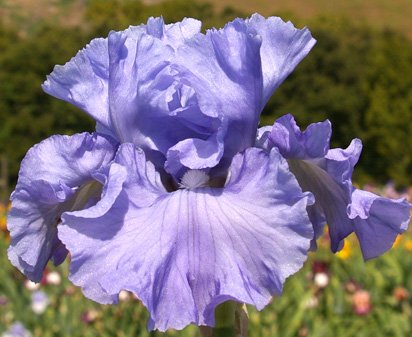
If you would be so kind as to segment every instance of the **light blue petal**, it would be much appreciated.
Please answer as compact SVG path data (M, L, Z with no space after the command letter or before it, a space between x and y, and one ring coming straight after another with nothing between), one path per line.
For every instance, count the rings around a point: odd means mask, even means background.
M197 34L200 33L201 27L201 21L195 19L189 18L185 18L180 22L165 25L163 19L164 18L154 18L152 17L148 19L146 29L147 33L162 40L167 44L171 46L176 49Z
M237 19L218 30L210 30L205 34L200 33L200 21L187 19L175 24L165 25L162 18L150 18L146 24L130 28L121 32L112 32L108 39L96 39L64 66L57 66L43 86L46 92L80 107L96 119L98 131L114 137L121 142L131 142L145 150L149 158L159 167L166 162L170 173L183 172L186 168L213 167L220 163L215 170L224 172L228 167L234 155L254 144L259 117L264 104L275 88L307 53L314 42L307 30L297 30L290 24L274 18L265 19L255 14L250 20ZM192 153L201 152L191 163L192 156L182 153L186 148ZM200 151L199 144L207 143L207 151Z
M347 215L347 206L350 201L347 190L338 183L323 169L314 163L308 160L301 160L289 159L288 161L291 171L296 177L302 190L311 192L315 197L315 207L311 209L311 220L314 220L313 225L317 234L319 234L322 225L319 219L325 219L328 226L331 240L331 248L334 253L342 247L342 240L353 232L353 227L352 222Z
M174 176L177 177L182 176L182 172L186 170L183 168L198 169L202 169L217 166L222 156L224 149L223 142L221 138L221 133L216 135L212 136L205 140L199 139L185 139L169 149L167 155L167 160L165 164L165 169Z
M151 133L144 130L150 127L156 133L156 127L150 117L155 114L165 114L168 110L166 100L158 102L158 96L164 96L164 89L171 85L173 81L172 76L167 73L167 67L173 55L173 50L154 37L144 34L137 35L133 38L122 32L112 32L109 36L110 76L110 88L109 92L110 104L110 118L118 139L122 142L132 142L140 146L145 145L146 132L150 138ZM156 106L159 102L160 107Z
M219 30L208 30L206 35L198 34L177 50L177 64L181 72L186 75L194 89L198 94L198 100L200 108L205 114L221 116L227 121L227 134L224 140L225 144L225 157L231 158L236 153L253 145L260 113L262 108L261 104L262 88L262 74L260 54L261 39L249 33L246 24L241 20L235 20Z
M265 126L258 128L255 143L255 147L267 150L270 150L273 146L273 145L270 141L269 137L272 130L273 126Z
M114 301L122 289L132 291L147 307L151 316L149 328L163 331L170 328L181 329L191 323L199 325L214 325L214 309L220 303L230 299L253 304L260 310L269 302L273 294L279 294L286 278L300 269L306 258L313 232L306 211L306 206L311 202L309 196L302 193L295 179L288 169L285 161L275 149L270 155L259 149L250 149L234 158L229 181L224 188L208 188L182 189L168 194L161 186L151 164L145 160L144 153L125 143L120 149L108 179L109 183L121 166L132 172L112 209L98 218L84 216L86 211L66 213L63 217L64 223L59 229L59 237L72 253L71 278L74 283L82 287L86 295L97 301L106 302Z
M42 86L43 90L47 93L53 96L66 101L82 109L86 112L106 128L111 129L111 124L109 116L109 103L108 99L109 81L109 56L107 39L98 38L93 40L73 58L63 66L57 65Z
M304 159L315 159L324 157L327 153L329 149L329 145L331 134L331 123L327 120L323 122L310 124L305 131L301 131L292 115L288 114L276 120L268 138L272 142L272 146L276 146L285 158Z
M34 181L31 185L19 184L12 195L12 206L9 213L7 221L7 226L11 236L11 242L8 251L8 256L12 264L16 267L30 279L36 282L40 281L45 267L48 261L53 258L54 252L60 252L63 248L63 255L66 256L67 252L57 238L57 226L60 221L60 213L57 206L74 195L75 192L63 185L61 189L54 189L51 185L44 181Z
M95 180L94 176L96 172L109 163L114 156L114 146L111 140L96 134L83 133L70 136L53 136L31 148L23 159L16 188L11 197L12 206L8 216L7 223L11 238L11 243L8 253L11 262L17 267L29 278L35 281L40 281L45 266L51 258L56 264L62 262L67 252L57 237L57 226L60 222L61 213L69 209L84 207L95 202L94 198L99 191L99 184L90 184Z
M332 176L334 180L343 185L348 185L348 190L350 194L352 190L351 187L351 181L354 168L359 159L362 149L362 142L358 139L353 139L350 144L346 149L337 148L329 150L325 157L326 161L325 162L327 172Z
M259 48L261 41L250 35L244 22L239 20L227 25L223 30L209 32L205 35L196 33L198 23L191 20L171 27L163 25L162 20L151 19L147 29L151 31L153 36L142 35L142 27L130 28L127 32L112 33L109 38L111 86L110 91L110 111L112 123L116 130L117 138L124 142L131 142L141 147L147 152L158 151L166 155L168 171L173 174L187 168L214 167L224 155L222 166L228 166L233 155L239 151L252 145L261 109L260 105L262 85ZM192 156L184 153L187 148L194 154L201 152L191 161ZM208 150L202 152L198 144L206 144Z
M286 23L277 17L270 17L267 19L258 14L254 14L251 18L245 21L248 27L261 37L262 41L261 55L263 75L263 85L262 106L264 106L275 90L294 69L313 47L316 41L311 35L308 29L306 28L300 30L295 28L291 22Z
M180 22L166 25L165 28L166 33L164 38L168 44L174 47L175 49L182 45L189 40L194 36L201 32L201 25L202 25L201 21L191 18L185 18Z
M180 22L165 25L164 21L162 17L150 17L146 24L142 24L138 26L131 26L123 32L130 38L135 38L140 35L147 34L161 40L166 44L170 46L174 49L176 49L197 34L200 33L201 27L201 21L191 18L185 18Z
M328 153L331 134L331 123L327 120L323 122L310 124L305 131L301 131L292 115L288 114L276 120L270 131L267 127L260 129L260 136L257 140L256 146L267 149L274 147L278 148L280 152L288 161L291 169L303 190L313 192L316 200L315 205L308 207L308 213L314 228L315 236L312 243L312 248L316 248L316 240L323 232L324 226L328 221L333 251L337 251L342 245L341 240L352 232L351 222L346 215L346 209L348 202L347 190L341 186L342 180L336 181L328 172L329 165L334 165L333 161L324 160ZM339 157L335 156L337 160L348 157L343 156Z
M352 195L352 201L348 208L349 217L354 221L355 232L360 242L361 247L364 259L367 260L379 256L391 248L397 236L406 230L410 221L410 211L412 205L403 199L393 200L381 197L369 192L355 189Z
M130 36L130 32L112 33L109 37L111 86L110 91L110 111L112 123L116 131L117 138L124 142L131 142L145 150L151 160L159 166L163 164L168 150L181 142L197 142L215 138L222 132L221 121L216 115L210 116L201 111L198 104L198 95L191 85L190 81L170 64L175 61L174 49L163 41L148 35L142 35ZM215 151L220 160L222 153L222 146L212 141ZM216 165L216 160L212 158L207 165L212 166ZM183 166L179 163L172 163L170 158L169 162L171 166ZM207 157L201 159L207 162ZM201 157L197 156L200 161Z
M110 117L109 108L109 85L110 80L109 49L107 38L98 38L93 40L73 58L63 66L56 66L51 74L47 78L42 87L45 92L53 96L66 101L82 109L94 118L100 124L99 129L110 136L115 135ZM201 25L200 21L193 19L185 19L181 22L164 26L163 18L149 18L147 25L132 27L125 31L125 35L134 36L150 35L162 40L176 48L183 43L187 39L199 32ZM150 60L149 56L146 60Z
M325 227L326 225L326 221L324 213L319 205L315 203L315 204L307 207L307 210L309 218L313 226L314 232L314 236L311 242L311 251L316 251L317 249L317 240L324 232ZM343 246L343 241L342 244L341 242L342 246L341 249ZM339 251L339 246L338 249Z
M22 161L19 173L19 182L23 182L29 184L33 181L38 180L42 180L46 181L52 185L58 186L62 183L71 187L77 186L86 182L90 177L90 173L112 160L114 156L116 143L111 139L105 136L97 134L82 133L71 136L53 135L30 149Z
M318 173L312 177L316 180L311 182L317 191L307 190L314 193L316 201L319 200L318 207L322 209L328 226L331 239L331 248L334 253L343 247L343 240L354 231L354 222L348 217L347 210L352 201L352 193L353 189L352 182L352 176L354 168L360 156L362 148L362 142L358 139L354 139L346 149L337 148L329 150L323 158L308 160L313 170ZM316 137L315 133L312 137Z

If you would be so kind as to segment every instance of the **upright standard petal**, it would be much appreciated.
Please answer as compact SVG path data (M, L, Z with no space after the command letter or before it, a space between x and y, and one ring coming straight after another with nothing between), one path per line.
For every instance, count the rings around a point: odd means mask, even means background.
M53 96L66 101L80 108L86 112L99 123L109 130L112 128L109 118L109 103L108 99L109 79L109 56L107 39L98 38L93 40L89 44L67 63L63 66L57 65L42 86L43 90L47 93Z
M198 169L216 166L224 155L226 159L225 164L227 168L234 154L252 145L261 109L260 102L262 91L262 77L259 52L261 40L249 33L245 24L241 20L228 24L224 29L211 31L206 34L186 34L182 41L182 33L176 41L170 33L177 27L162 26L163 22L152 19L149 26L157 33L153 35L140 35L132 28L124 32L112 33L109 37L110 71L110 116L118 138L123 142L131 142L141 147L150 155L150 150L158 151L166 156L166 170L176 176L186 168Z
M157 165L165 165L165 169L173 175L180 177L187 168L192 169L215 168L215 173L221 171L224 176L234 155L253 145L260 113L269 96L307 53L314 42L307 30L297 30L290 24L275 18L265 19L257 14L246 20L237 19L218 30L210 30L205 34L200 33L200 21L187 19L175 24L165 25L162 18L150 18L147 24L129 28L121 32L112 32L107 39L96 39L64 66L57 66L43 85L45 91L80 107L96 119L98 130L115 138L120 142L131 142L145 150L149 158Z
M12 204L7 221L7 225L11 236L11 243L8 253L10 261L33 281L40 281L45 266L51 258L57 265L63 261L67 253L65 248L57 237L57 226L60 222L61 214L65 211L89 206L95 203L101 192L101 184L95 182L95 176L99 170L110 162L114 155L115 150L112 141L96 134L83 133L70 136L53 136L31 148L23 159L16 188L11 197Z
M163 330L170 328L181 329L191 323L214 326L214 310L217 305L229 299L252 304L261 309L267 304L273 294L279 294L286 278L299 270L306 258L313 232L305 209L312 197L302 192L284 160L275 149L270 154L258 149L249 149L235 157L230 168L231 178L224 188L194 187L167 193L161 184L159 178L150 162L146 162L144 153L130 144L122 144L106 180L110 183L123 170L129 172L122 190L112 208L95 216L91 216L93 209L65 213L59 231L59 237L71 252L71 280L82 288L86 295L95 300L106 303L114 302L122 289L132 291L146 305L151 316L148 328Z
M158 166L163 165L167 152L181 142L196 137L200 141L207 142L219 129L221 122L216 116L205 115L199 108L196 93L191 86L178 78L177 71L173 69L171 63L174 58L174 51L172 47L167 45L161 40L149 35L129 36L130 34L123 32L113 33L109 36L110 56L110 71L111 85L109 93L110 101L110 116L118 139L122 142L130 142L144 149L150 159ZM215 165L217 161L213 160L209 166Z
M189 83L196 93L197 103L201 111L208 116L214 116L220 120L219 128L214 132L213 137L208 137L209 149L215 148L209 157L196 159L190 164L183 150L190 144L190 152L202 151L203 143L196 139L184 140L184 144L177 144L168 155L166 167L174 167L173 158L182 158L181 163L186 162L183 166L193 169L209 167L215 167L218 162L224 171L229 166L231 160L236 153L253 145L260 113L262 108L260 104L262 93L262 86L263 82L260 55L261 38L249 33L246 24L241 20L235 20L219 30L209 30L205 35L198 34L177 49L174 64L182 80ZM202 165L199 159L203 161Z
M307 28L301 29L296 29L290 21L286 23L281 19L277 17L270 17L267 19L258 14L254 14L251 18L245 21L251 31L255 31L256 34L260 35L262 40L261 57L263 76L263 85L262 106L264 106L274 91L294 69L310 51L316 42Z
M392 200L380 197L371 193L355 189L352 185L352 173L360 155L362 146L360 140L354 139L347 149L329 149L329 143L331 132L331 127L328 121L312 124L302 133L291 115L286 115L276 121L271 131L263 130L257 144L267 148L277 147L283 156L288 159L289 165L303 190L312 192L316 200L315 205L308 210L315 229L315 233L320 234L325 220L329 227L332 251L336 252L342 247L344 238L354 231L359 240L364 258L367 259L381 255L391 247L397 235L405 231L410 218L409 210L412 206L404 200Z
M107 134L114 135L109 113L109 90L110 82L109 75L110 71L108 38L98 38L93 40L73 58L63 66L57 65L42 86L43 90L47 93L53 96L66 101L82 109L95 119L103 128ZM125 31L127 34L136 36L147 35L166 40L170 44L177 47L187 39L200 31L201 22L193 19L185 19L181 22L175 24L165 25L161 18L150 18L146 25L142 25L135 27L131 27Z
M146 24L142 24L138 26L131 26L124 31L130 37L135 37L143 33L154 37L161 40L166 44L176 49L201 31L201 21L191 18L185 18L180 22L169 24L165 24L162 17L150 17Z

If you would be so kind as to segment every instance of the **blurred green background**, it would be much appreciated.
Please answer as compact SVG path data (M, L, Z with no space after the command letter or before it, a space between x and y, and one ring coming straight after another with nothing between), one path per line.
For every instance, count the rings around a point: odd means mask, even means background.
M145 22L149 16L163 16L166 22L174 22L186 17L202 19L204 28L219 27L236 17L246 17L255 12L265 15L278 15L300 27L307 26L318 41L314 49L274 94L262 115L262 125L270 124L284 113L293 113L301 126L328 118L333 122L333 146L346 147L352 138L361 138L364 144L364 152L358 165L355 180L361 185L385 186L381 192L391 197L399 196L395 189L407 189L412 183L412 1L408 0L293 0L283 1L245 0L173 1L99 0L0 0L0 184L0 200L6 201L17 177L20 160L32 145L53 134L70 134L94 128L93 121L83 112L42 92L40 85L56 64L64 64L94 37L106 36L110 30L118 30ZM260 314L250 310L251 336L342 336L412 336L411 290L412 244L407 234L393 251L374 261L364 264L355 244L350 240L345 253L336 259L323 245L302 271L287 282L284 296L274 299L273 304ZM49 299L44 312L36 315L31 307L33 292L26 287L22 276L10 266L6 258L7 234L5 230L5 206L2 205L0 245L0 335L19 320L36 336L159 336L145 331L147 314L136 299L129 298L116 307L98 306L82 298L80 293L65 281L66 265L57 269L63 280L58 286L44 283L41 287ZM169 332L169 336L196 336L197 330L191 327L182 332ZM327 286L318 286L315 276L320 273L327 275ZM357 300L364 306L358 310Z

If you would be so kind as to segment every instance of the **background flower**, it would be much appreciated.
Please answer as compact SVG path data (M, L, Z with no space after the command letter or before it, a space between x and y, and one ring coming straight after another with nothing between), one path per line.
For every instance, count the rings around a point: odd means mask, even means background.
M32 336L30 332L26 329L22 323L18 322L16 322L5 332L0 336L5 337L30 337Z
M34 292L33 292L31 296L31 308L34 313L39 315L40 314L44 313L47 308L49 304L49 299L45 292L39 290Z

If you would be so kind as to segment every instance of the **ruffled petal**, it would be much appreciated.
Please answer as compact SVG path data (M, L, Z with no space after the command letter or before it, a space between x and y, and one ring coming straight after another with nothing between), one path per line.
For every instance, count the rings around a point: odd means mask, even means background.
M67 251L57 238L57 225L60 220L58 205L73 196L73 192L67 188L55 189L49 183L42 181L35 181L30 185L20 184L13 193L12 200L12 206L9 213L7 221L7 226L11 236L11 242L8 252L8 257L12 264L16 267L30 279L37 282L40 282L46 263L53 258L55 253L62 253L62 248L64 257L67 255ZM62 258L56 260L60 262Z
M168 74L164 74L173 54L173 50L153 36L141 33L131 38L124 32L112 32L108 37L110 61L110 87L109 91L110 103L110 118L118 139L122 142L132 142L140 146L145 146L145 127L150 127L152 132L147 132L150 138L155 138L157 133L162 132L154 125L154 118L150 118L153 114L159 118L159 114L168 112L167 103L165 99L159 102L158 97L165 93L164 89L168 87L174 79Z
M167 155L167 160L165 164L165 169L174 176L176 177L182 176L182 172L186 171L184 167L192 169L203 169L215 166L219 163L223 150L223 143L217 135L206 140L196 139L188 139L181 141L169 149ZM206 157L208 161L204 161Z
M174 67L178 70L182 80L187 81L197 94L197 104L204 115L218 117L225 130L224 137L220 137L224 145L224 151L220 151L222 147L219 143L215 145L215 155L222 157L220 165L226 168L230 165L231 158L237 153L253 145L261 109L262 83L262 72L260 60L260 51L261 41L260 37L250 34L244 20L235 20L219 30L209 30L205 35L198 34L177 49ZM213 167L213 162L206 163L209 167ZM221 126L214 134L222 130Z
M201 31L201 21L195 19L189 18L185 18L180 22L165 25L162 17L154 18L149 18L145 27L147 33L159 39L163 40L166 44L171 46L176 49Z
M353 139L349 145L346 149L337 148L329 150L325 156L325 165L324 169L332 176L334 180L343 185L347 186L348 193L352 193L352 188L351 181L354 168L359 159L362 149L362 142L358 139Z
M176 49L201 31L201 21L191 18L185 18L180 22L169 24L166 25L162 17L150 17L146 24L142 24L138 26L131 26L123 32L130 38L134 38L142 34L146 34L161 40L166 44L170 46L174 49Z
M264 126L259 128L258 127L255 143L255 147L263 149L269 150L273 147L273 143L271 142L269 138L271 131L273 128L273 126Z
M165 29L166 33L164 37L168 44L176 48L177 48L183 44L194 36L201 32L201 25L202 25L201 21L191 18L185 18L180 22L166 25Z
M169 194L162 188L150 162L146 162L144 154L129 144L123 144L108 177L108 183L121 167L125 167L127 172L131 172L111 210L99 217L87 217L85 211L65 213L63 217L63 225L59 227L59 237L72 253L70 280L82 287L86 295L95 300L107 303L115 300L122 288L131 291L145 304L151 315L149 328L163 330L170 328L180 329L191 323L199 325L214 325L214 309L218 304L231 299L252 304L261 309L268 303L272 295L280 293L286 277L296 272L302 265L306 258L313 232L305 210L311 198L302 192L285 161L275 150L268 154L258 149L249 149L234 158L231 168L231 178L224 188L209 188L181 189Z
M249 19L245 21L250 30L254 30L262 39L261 55L263 75L263 85L262 106L264 106L274 91L294 69L309 52L317 41L311 36L310 31L306 28L300 30L295 28L291 22L286 23L281 19L277 17L271 17L267 19L258 14L255 14Z
M110 69L110 111L112 123L116 130L117 138L124 142L132 142L147 151L158 151L166 155L168 171L173 174L186 168L214 167L224 155L227 159L222 165L228 166L234 154L252 145L261 108L260 103L262 83L259 48L261 43L259 39L250 35L245 24L240 20L227 25L223 30L209 32L205 35L196 33L197 22L192 21L176 26L164 26L161 20L150 19L147 28L153 35L142 34L142 27L131 28L124 32L112 33L109 37ZM206 157L204 152L197 154L200 149L199 144L205 144L210 155ZM189 157L185 150L197 155L192 163L185 158Z
M43 90L47 93L53 96L66 101L82 109L95 119L110 136L115 134L111 131L114 127L111 122L109 111L109 47L107 38L98 38L93 40L73 58L63 66L57 65L42 86ZM163 40L172 45L176 48L192 36L200 31L201 24L200 21L193 19L185 19L181 22L164 26L163 18L149 18L147 25L142 25L135 27L131 27L125 31L128 35L141 35L146 34Z
M110 63L110 112L112 123L116 131L117 138L124 142L131 142L144 149L150 159L158 166L163 165L168 150L180 142L208 142L208 139L216 139L218 133L222 133L221 122L215 111L213 115L205 114L200 108L198 102L198 95L188 80L172 64L175 60L175 49L164 42L171 40L175 45L179 39L168 34L169 30L176 31L177 27L164 27L162 21L151 19L147 28L160 36L164 34L162 39L145 34L139 34L141 27L130 28L127 32L113 32L109 37ZM219 158L222 154L221 145L211 141L211 145ZM172 167L177 166L181 168L182 164L170 162L181 157L174 156L169 161ZM211 158L204 166L212 166L216 164L215 159ZM208 159L198 156L199 160L208 161Z
M56 263L62 263L67 252L57 237L57 226L60 221L61 214L68 209L77 209L81 207L85 207L94 202L100 191L98 183L93 184L95 173L107 164L113 158L115 149L111 140L96 134L83 133L70 136L53 136L31 148L23 159L16 188L11 197L12 205L7 221L7 225L11 236L11 243L8 253L11 262L33 281L40 281L45 265L51 259Z
M313 192L316 201L314 205L307 209L314 228L315 235L312 245L314 249L316 239L323 232L323 228L327 222L331 239L331 249L335 252L342 247L342 240L353 231L353 226L346 213L347 206L350 200L347 188L344 188L346 175L342 173L339 181L329 174L330 166L335 172L336 178L338 178L338 167L346 169L344 158L348 159L352 149L351 145L348 151L339 149L329 150L329 145L331 134L331 123L327 120L323 122L310 124L305 131L301 131L292 115L288 114L276 120L270 132L266 129L262 129L262 135L256 143L265 149L278 148L281 154L287 159L291 170L296 177L303 190ZM331 151L330 160L324 159ZM334 156L333 153L342 154ZM355 163L352 159L349 163ZM353 165L349 170L353 171Z
M32 147L27 153L22 161L19 173L19 182L24 182L28 184L36 180L42 180L46 181L52 185L59 185L62 183L72 187L85 183L90 177L90 173L112 160L114 156L116 144L113 140L105 136L97 134L82 133L69 136L55 135Z
M268 137L274 146L278 148L281 154L287 158L302 159L321 158L325 156L329 149L329 145L331 134L331 123L327 120L323 122L310 124L305 131L302 132L291 114L288 114L278 119L277 119Z
M363 256L365 260L379 256L391 248L397 236L406 230L410 221L410 211L412 205L404 199L392 200L378 196L369 192L355 189L352 195L352 200L348 210L349 216L354 222L355 232L360 242Z
M98 122L106 128L111 129L111 123L109 117L109 103L108 99L109 79L109 56L107 39L99 38L92 40L89 44L67 63L63 66L57 65L42 86L43 90L50 95L68 102L78 107L86 112Z
M259 117L264 104L271 93L306 54L314 42L307 30L297 30L291 25L275 18L265 19L257 14L248 20L237 19L219 30L213 29L204 34L200 33L200 21L187 19L175 24L165 25L162 18L150 18L147 24L129 28L121 32L112 32L107 39L96 39L64 66L57 66L43 86L46 92L80 107L97 120L97 131L113 136L120 142L131 142L145 150L149 158L160 168L167 160L167 168L171 174L201 167L208 168L219 166L216 170L224 172L229 166L233 156L254 144ZM189 151L190 155L201 152L194 161L189 161L185 150ZM205 144L208 151L200 151L199 144Z

